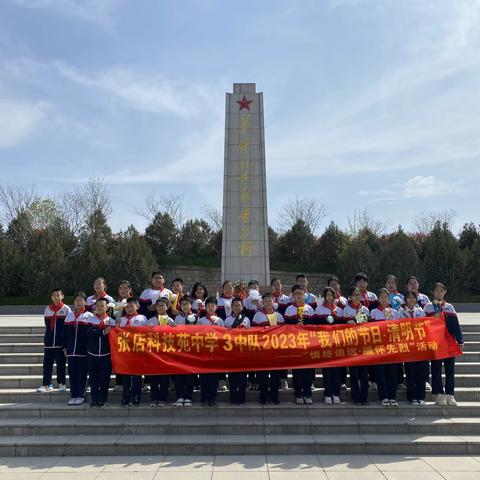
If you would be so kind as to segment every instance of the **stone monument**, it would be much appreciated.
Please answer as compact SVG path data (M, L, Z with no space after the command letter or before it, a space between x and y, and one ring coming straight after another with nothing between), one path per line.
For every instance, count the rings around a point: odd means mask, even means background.
M267 208L263 99L263 93L256 93L256 85L252 83L234 83L232 93L226 93L225 147L224 170L222 262L221 275L223 281L227 279L232 281L256 279L261 285L269 285L270 279Z

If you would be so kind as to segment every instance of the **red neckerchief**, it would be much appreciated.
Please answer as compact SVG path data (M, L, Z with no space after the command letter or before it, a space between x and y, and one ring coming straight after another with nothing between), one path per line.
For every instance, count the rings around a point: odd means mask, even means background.
M334 304L330 305L324 302L323 301L323 306L331 311L331 314L334 316L336 316L336 305Z
M222 295L222 298L225 299L231 299L234 297L232 296Z
M98 328L102 330L106 328L106 326L104 322L102 321L106 318L108 318L108 314L106 314L102 317L100 317L96 314L95 313L95 317L99 319L100 321Z
M105 298L107 294L105 290L100 297L95 293L94 294L94 298L96 302L99 298Z
M50 320L50 329L52 332L54 331L57 318L57 312L63 308L64 304L63 302L59 302L61 303L57 306L53 303L49 305L50 310L53 311L53 315L51 319Z
M411 307L413 308L411 309L407 306L405 307L408 314L410 314L410 317L413 318L414 316L415 310L415 306Z
M361 309L362 305L360 302L358 305L358 307L354 305L350 300L349 303L350 307L356 311L357 314L360 309Z
M75 331L77 331L78 327L78 317L84 313L86 312L86 308L83 308L83 309L79 311L75 311L74 313L75 321Z
M216 324L216 321L212 320L211 316L210 315L206 313L205 315L205 319L206 317L208 321L209 320L212 325Z
M275 303L279 303L279 301L282 295L283 295L281 291L278 295L273 295L273 298Z
M131 325L131 319L137 316L138 314L139 313L134 313L136 314L130 315L126 314L125 317L126 319L127 317L127 323L126 325L127 327Z
M386 307L383 307L383 306L379 304L377 307L378 310L382 312L385 311L383 310L389 306Z
M366 290L365 293L361 292L360 292L364 300L364 305L368 307L370 303L370 302L368 298L368 290Z

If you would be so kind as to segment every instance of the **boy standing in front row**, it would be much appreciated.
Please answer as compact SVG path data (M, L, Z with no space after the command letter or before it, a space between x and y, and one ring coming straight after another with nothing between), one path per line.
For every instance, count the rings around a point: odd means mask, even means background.
M247 372L242 371L238 372L232 372L228 373L230 394L230 403L234 405L241 405L245 403L246 397ZM231 303L232 313L225 320L225 326L227 329L246 328L250 328L250 321L247 316L243 312L243 300L239 297L234 297Z
M115 320L107 314L108 302L106 298L100 298L96 301L95 314L91 319L87 333L87 364L88 368L89 382L91 389L91 401L90 406L103 408L107 405L108 397L108 392L112 367L110 347L108 337L111 330L115 325Z
M455 357L451 357L443 359L431 361L432 389L432 395L434 396L436 404L440 406L458 406L454 397L455 381ZM424 309L427 316L439 316L443 313L448 331L454 338L463 351L464 340L455 309L451 304L445 302L446 288L442 283L435 283L433 289L433 302L427 304ZM442 363L445 371L445 388L442 382Z
M54 390L51 384L53 364L56 363L57 369L57 379L59 391L66 392L66 380L65 375L66 359L63 350L63 327L66 316L71 312L71 308L63 303L64 296L63 291L59 288L54 288L51 293L51 297L52 303L45 308L44 317L45 328L44 341L43 378L42 385L36 391L40 393L46 393Z
M279 404L279 394L281 370L262 370L257 372L259 382L260 394L260 404L264 405L269 401L275 404ZM273 297L271 293L266 293L262 295L263 309L255 314L252 322L252 326L259 327L268 327L280 325L284 323L284 317L277 311L275 311Z
M219 373L213 372L215 373L206 373L200 374L201 392L201 401L202 405L216 406L217 405L216 401L219 382ZM198 320L197 325L204 326L224 327L224 321L216 315L217 301L215 297L208 297L205 301L205 309L201 316Z
M140 403L141 387L141 375L122 375L122 400L121 407L134 406L138 407ZM138 314L139 304L135 298L129 298L125 307L126 315L121 318L119 326L123 328L128 327L139 327L147 325L147 320L144 315Z
M314 316L314 311L312 307L305 303L305 289L299 284L292 286L292 295L294 303L286 309L284 318L286 324L299 324L310 323ZM311 405L313 402L311 397L312 391L312 384L315 374L315 369L295 369L292 371L293 377L293 384L295 395L295 402L297 405L304 404Z

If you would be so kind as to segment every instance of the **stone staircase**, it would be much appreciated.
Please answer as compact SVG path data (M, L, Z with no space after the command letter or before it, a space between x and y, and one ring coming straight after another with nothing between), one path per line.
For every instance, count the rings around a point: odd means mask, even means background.
M202 407L198 405L199 392L195 392L193 408L162 407L150 408L149 394L145 393L142 406L124 409L120 407L120 392L110 392L109 405L104 410L86 406L67 406L68 393L37 394L34 390L41 384L42 362L42 327L0 327L0 456L115 455L135 455L310 454L398 454L411 455L480 454L480 325L463 326L466 343L464 355L457 359L456 396L459 407L439 407L430 402L426 407L412 407L405 402L405 391L399 391L400 408L380 407L376 392L370 392L371 406L354 408L351 403L324 406L321 376L317 375L317 388L313 395L315 404L311 406L292 405L293 394L292 389L281 391L281 406L258 406L258 392L248 392L246 406L234 407L228 404L228 392L219 392L219 407ZM343 393L343 400L349 401L349 394Z

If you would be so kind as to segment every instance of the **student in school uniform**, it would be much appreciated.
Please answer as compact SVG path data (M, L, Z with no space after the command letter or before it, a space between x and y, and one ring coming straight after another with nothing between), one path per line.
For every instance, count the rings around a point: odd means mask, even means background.
M247 372L241 371L239 372L229 372L228 374L230 395L230 403L234 405L240 405L245 404L246 396L247 376ZM225 320L225 326L227 329L250 328L250 321L247 316L243 313L243 300L239 297L233 297L231 304L232 312Z
M367 274L360 272L356 274L354 279L355 285L359 290L361 294L361 303L371 310L374 309L378 303L378 299L376 294L368 290L368 282L369 280Z
M322 295L323 301L316 307L314 319L316 324L323 325L331 325L345 323L343 319L343 310L335 303L336 297L336 291L331 287L326 287L323 291ZM340 404L341 373L342 367L329 367L327 368L322 368L323 381L324 385L324 402L327 404Z
M292 287L292 295L294 303L286 309L284 317L286 324L300 324L309 323L314 316L314 311L312 307L305 303L305 291L303 285L297 284ZM312 392L312 381L313 383L312 369L295 369L292 371L293 377L293 385L295 396L295 401L296 405L305 404L309 405L313 403L311 396Z
M172 294L171 290L165 288L165 276L162 272L156 271L151 274L150 287L144 290L140 295L139 302L140 308L138 312L148 318L156 312L156 302L158 298L163 297L170 298Z
M219 373L205 373L200 375L201 391L201 402L203 406L209 405L210 406L217 406L217 401L216 403L219 378ZM202 315L198 320L197 325L205 326L224 327L224 321L218 316L216 314L217 301L215 297L208 297L205 301L205 310Z
M196 282L193 286L191 291L192 305L192 312L196 314L199 317L204 314L205 308L205 301L208 296L208 291L206 285L202 282Z
M253 279L248 282L247 288L247 295L244 301L244 311L251 323L257 311L261 310L263 307L261 299L261 295L259 291L259 282ZM259 390L258 376L256 371L249 371L248 374L248 381L247 388L254 391Z
M398 280L394 275L390 274L384 278L385 287L389 292L390 306L396 310L399 310L405 303L405 298L403 294L398 291Z
M349 366L350 375L351 397L354 405L361 406L365 406L369 404L368 400L369 384L368 378L370 366ZM370 313L369 309L361 303L362 295L357 287L354 286L349 289L348 296L349 300L342 313L345 323L354 324L361 324L369 321Z
M379 397L383 406L398 407L398 403L396 399L397 381L397 377L398 363L378 365L373 366L378 390ZM381 288L378 293L378 305L370 313L370 321L384 321L395 320L399 318L398 312L389 305L390 300L389 291L385 288Z
M458 406L454 397L455 383L455 356L443 359L431 361L432 391L436 404L440 406ZM445 297L447 290L444 284L438 282L433 285L433 302L428 303L424 309L427 316L439 316L443 313L448 331L454 338L462 350L464 346L464 340L463 336L456 312L453 306L445 301ZM443 364L445 375L445 387L442 381L442 366Z
M406 287L407 287L407 291L411 291L415 293L417 297L417 305L423 309L430 301L429 297L420 291L420 286L418 278L414 275L410 275L407 279L405 283ZM428 372L427 376L426 391L431 393L432 387L429 382L430 372Z
M194 387L194 374L178 374L174 376L176 396L177 399L175 405L178 407L191 407ZM198 316L192 310L192 305L193 301L191 297L187 295L184 295L181 300L180 304L181 308L181 313L175 317L175 325L192 326L197 324L198 320Z
M94 313L96 301L100 298L106 298L108 304L114 304L114 300L111 296L107 294L106 289L107 289L107 285L106 281L104 277L97 277L94 282L94 294L87 298L86 306L87 310Z
M398 291L398 283L397 279L394 275L390 274L385 277L384 281L385 287L389 292L390 302L391 307L398 311L405 303L405 299L403 294ZM404 367L403 363L399 363L397 373L397 389L406 389L406 386L404 382Z
M407 395L407 400L414 406L425 406L426 381L428 376L429 368L429 361L416 361L414 362L406 362L404 365L406 375ZM426 315L423 309L417 305L417 296L415 292L410 291L405 294L405 305L401 307L398 311L400 318L414 318L425 317Z
M327 281L327 286L333 288L335 292L335 302L342 310L347 304L347 300L341 293L341 287L339 279L335 276L331 276ZM340 367L341 390L347 391L348 389L346 382L347 382L347 367Z
M56 364L57 370L57 379L59 391L63 392L66 391L66 384L65 373L66 359L63 350L63 329L65 318L71 311L70 307L64 304L64 295L62 289L58 288L54 288L51 292L51 304L45 308L44 315L44 322L45 326L44 341L43 376L42 385L36 389L38 393L45 393L50 392L54 389L51 383L54 362Z
M173 318L180 313L180 301L184 294L184 283L183 278L177 277L172 280L171 285L172 296L170 298L168 315Z
M114 302L111 314L117 325L120 323L120 319L125 315L125 308L127 301L127 299L133 296L132 289L129 280L122 280L118 287L118 298ZM122 375L116 374L114 391L120 391L122 387Z
M302 273L296 274L296 283L302 286L304 290L304 303L310 306L314 311L317 306L317 299L315 295L309 291L308 286L309 288L309 280L308 275ZM291 297L292 303L294 302L293 296Z
M167 400L169 388L170 376L168 375L150 375L149 377L151 389L150 391L151 395L151 407L162 407L167 404ZM148 326L152 327L156 326L169 327L175 326L175 322L168 314L170 305L169 300L165 297L159 297L156 302L156 315L148 319L147 324Z
M273 277L270 282L275 311L277 311L284 316L286 309L290 304L290 296L283 293L283 285L281 279L278 277ZM284 390L288 389L288 370L280 370L280 389Z
M431 302L428 296L420 292L420 287L419 282L416 276L411 275L407 278L406 283L407 290L415 293L417 297L417 305L424 309L427 304Z
M142 375L122 375L123 386L122 391L122 400L121 405L122 407L133 406L138 407L141 400L141 385ZM147 318L138 312L140 306L138 301L133 297L128 299L125 308L126 314L120 319L119 327L142 327L147 325Z
M225 280L222 285L222 292L218 299L217 304L217 309L216 313L221 319L225 320L229 316L230 316L232 312L232 308L231 304L234 297L234 289L233 284L230 280Z
M264 406L269 400L274 404L279 404L280 370L263 370L257 372L260 392L260 404ZM273 297L271 293L264 293L262 296L263 309L256 312L252 321L252 327L270 327L280 325L284 323L284 317L277 311L275 311L274 306Z
M80 405L84 403L87 377L87 361L86 357L87 353L87 332L90 319L94 315L86 310L86 296L82 291L74 296L74 311L69 312L65 319L63 330L63 350L68 362L68 372L70 384L70 398L67 403L69 405Z
M95 309L95 313L90 319L87 331L87 361L89 382L91 389L91 400L90 407L96 407L103 408L107 405L112 365L110 347L108 337L110 332L116 325L115 320L107 314L108 304L106 298L99 298L96 303Z

